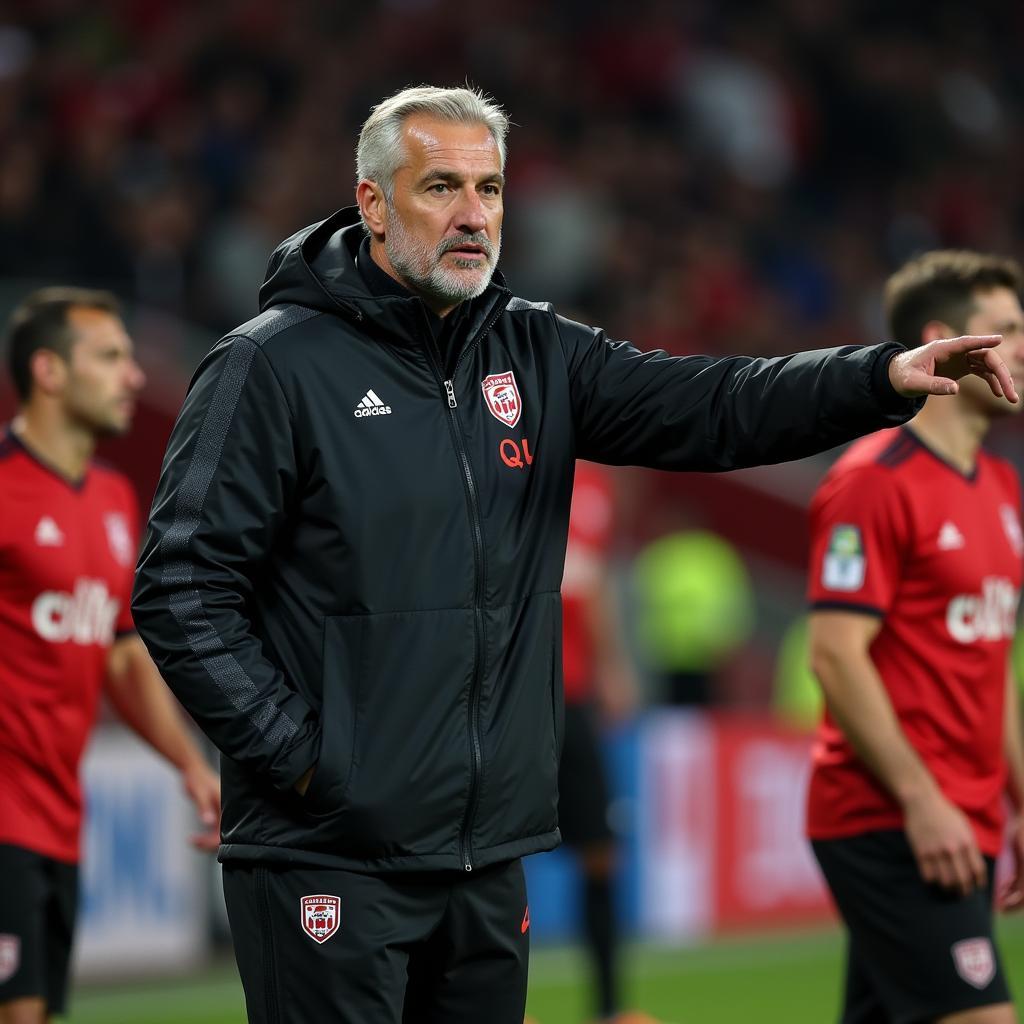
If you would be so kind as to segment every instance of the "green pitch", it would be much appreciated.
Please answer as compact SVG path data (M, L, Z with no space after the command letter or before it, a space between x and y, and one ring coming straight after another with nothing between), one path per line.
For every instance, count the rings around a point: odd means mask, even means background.
M638 945L628 952L630 1004L670 1024L699 1021L717 1024L828 1024L836 1020L842 952L842 942L835 930L727 941L677 950ZM223 968L202 978L110 989L80 989L73 1000L70 1024L245 1024L241 992L233 969ZM542 1024L580 1024L588 1019L582 960L578 951L540 948L532 955L529 1012ZM1003 921L999 937L1004 961L1014 992L1024 994L1024 919Z

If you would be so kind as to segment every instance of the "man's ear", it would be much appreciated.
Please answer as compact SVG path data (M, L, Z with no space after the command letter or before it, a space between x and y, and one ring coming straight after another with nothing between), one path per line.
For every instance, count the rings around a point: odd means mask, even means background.
M931 320L923 326L921 334L921 340L920 344L926 344L935 340L948 339L960 336L962 332L955 329L947 323L937 320Z
M69 367L66 361L56 352L50 349L40 348L32 353L29 364L32 383L34 388L47 395L59 395L63 390L67 381Z
M385 234L387 200L378 183L363 178L357 185L356 194L357 203L364 222L376 240L382 240Z

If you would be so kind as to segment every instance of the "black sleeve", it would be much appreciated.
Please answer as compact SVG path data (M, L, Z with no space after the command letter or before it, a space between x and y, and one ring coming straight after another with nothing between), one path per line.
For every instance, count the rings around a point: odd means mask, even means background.
M919 410L924 400L903 399L891 386L887 373L888 361L904 347L891 343L869 347L849 346L772 358L687 356L674 358L661 351L641 352L626 342L612 342L601 331L556 316L560 339L567 362L578 458L600 462L676 470L720 471L803 458L873 431L905 422Z
M282 525L297 476L290 411L281 387L261 348L246 337L232 337L217 344L198 369L168 443L136 577L132 606L136 626L171 690L222 753L287 790L317 759L320 738L319 717L264 655L247 613L254 582Z

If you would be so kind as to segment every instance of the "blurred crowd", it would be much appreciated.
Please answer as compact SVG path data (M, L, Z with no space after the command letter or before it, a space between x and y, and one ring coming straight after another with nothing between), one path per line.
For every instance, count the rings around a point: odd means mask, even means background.
M139 336L188 371L216 336L253 316L267 258L279 239L353 201L355 137L372 104L408 83L472 83L495 95L513 117L502 268L513 290L652 349L765 354L884 338L879 289L888 272L915 252L938 246L966 246L1024 257L1024 141L1016 128L1024 111L1024 6L1012 0L993 0L980 11L958 0L634 0L495 0L481 9L453 0L215 0L22 0L0 6L0 282L55 281L108 287L151 314ZM755 535L737 533L732 491L713 501L691 478L631 475L622 526L632 548L673 530L712 527L750 553L776 558L772 537L799 529L797 513L811 485L789 481L794 501L763 513ZM775 634L800 604L797 586L784 600L779 577L756 570L762 632ZM163 332L160 315L200 325L194 346ZM771 669L755 663L750 679L727 689L739 700L765 685ZM165 382L169 409L177 408L183 377L150 373ZM136 463L156 467L159 455L143 437ZM803 534L787 561L803 572ZM694 667L672 663L663 671L693 675ZM150 477L135 474L145 498Z
M499 98L516 122L511 141L504 271L518 294L547 299L646 348L763 353L881 337L878 285L895 264L915 251L937 245L972 246L1020 255L1024 145L1020 136L1024 7L1010 0L985 4L985 16L960 0L893 3L852 0L642 0L626 5L608 0L495 0L481 8L450 0L366 0L359 4L305 0L25 0L0 7L0 274L109 285L125 296L222 331L255 313L256 291L269 251L280 238L352 201L354 138L372 103L405 84L473 82Z

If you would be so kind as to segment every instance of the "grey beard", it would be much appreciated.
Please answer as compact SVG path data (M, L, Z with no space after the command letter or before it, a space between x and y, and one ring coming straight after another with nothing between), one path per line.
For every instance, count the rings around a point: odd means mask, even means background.
M483 233L463 235L445 239L432 251L411 240L399 218L393 214L389 216L384 244L385 252L392 267L412 290L423 297L454 305L476 297L483 293L490 284L500 253L500 241L494 246ZM480 245L488 259L482 275L474 282L442 266L440 262L444 254L451 249L469 243ZM478 262L456 257L453 264L457 270L477 269Z

